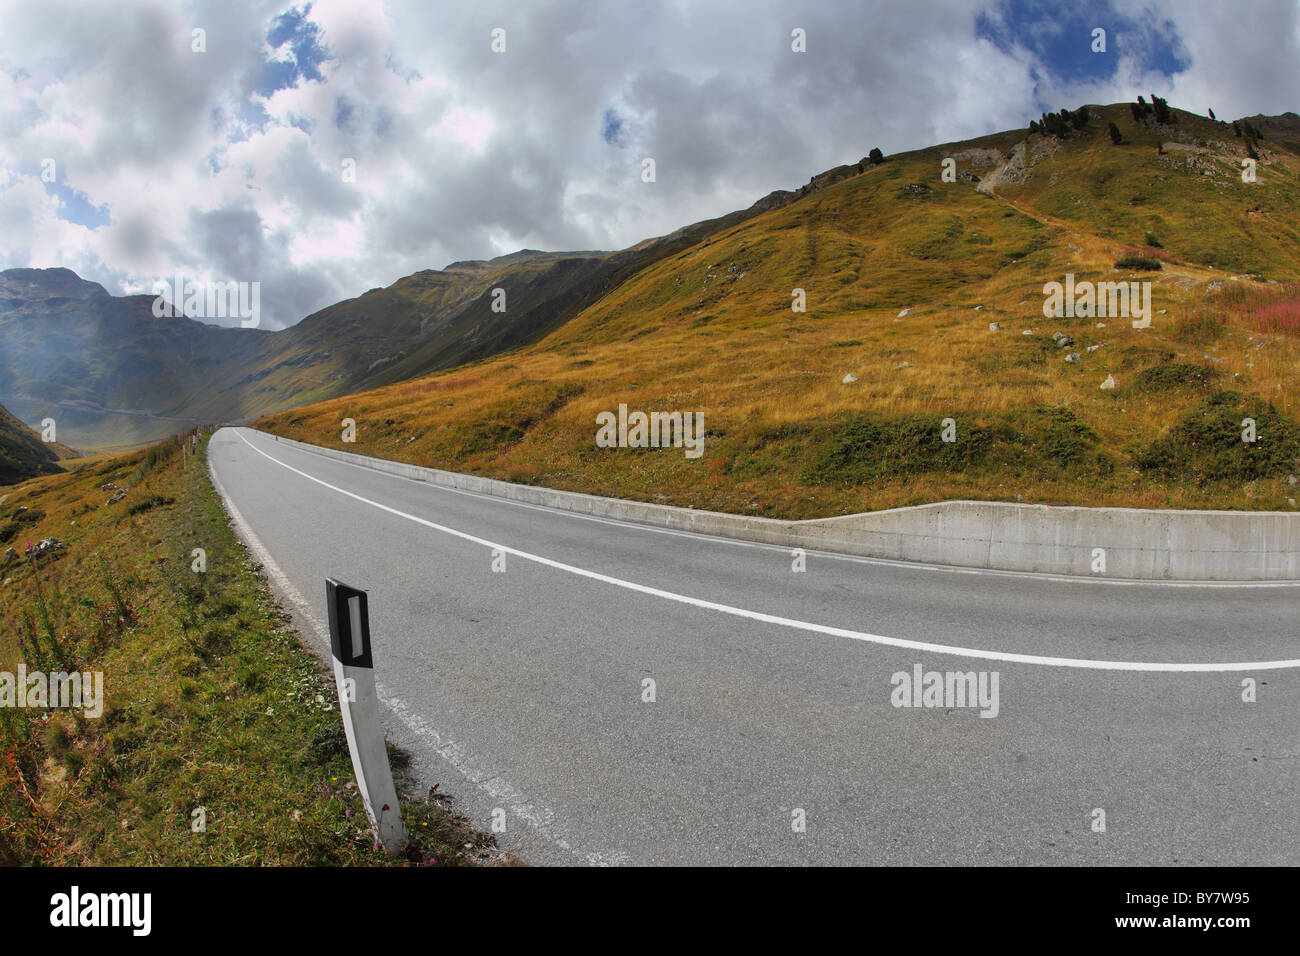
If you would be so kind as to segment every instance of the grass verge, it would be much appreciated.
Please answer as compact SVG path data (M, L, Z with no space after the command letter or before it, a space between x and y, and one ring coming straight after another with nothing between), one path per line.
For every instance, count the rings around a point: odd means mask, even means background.
M102 672L105 704L98 718L74 709L0 707L0 863L22 865L390 865L373 841L353 776L332 680L316 657L304 648L268 589L260 568L237 540L205 471L205 435L195 456L184 453L179 438L134 455L85 465L68 474L34 479L7 492L0 524L12 528L12 553L0 560L0 670ZM412 846L398 864L472 865L514 862L434 790L417 797L404 753L390 747ZM27 544L57 537L63 545L31 559ZM206 570L195 571L196 548L203 548ZM128 491L114 502L111 484Z

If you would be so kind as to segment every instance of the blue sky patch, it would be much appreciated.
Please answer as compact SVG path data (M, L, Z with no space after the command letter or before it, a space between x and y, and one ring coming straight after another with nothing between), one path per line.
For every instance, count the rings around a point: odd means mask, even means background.
M623 119L614 109L610 108L603 113L601 135L605 142L611 145L622 147L626 145L627 137L627 128Z
M282 55L287 47L290 58L271 61L264 64L254 91L263 96L269 96L277 90L293 87L301 79L323 82L324 78L318 66L331 58L328 48L321 42L321 32L319 26L308 19L311 9L311 3L301 9L291 8L274 19L266 38L269 45Z
M111 222L108 205L95 205L84 192L72 188L62 183L43 182L46 193L56 197L59 203L58 216L62 220L94 230Z
M1170 20L1158 21L1146 13L1134 17L1116 10L1109 0L1077 0L1069 6L1043 0L1000 0L976 16L975 37L989 41L1005 53L1014 54L1018 48L1029 53L1045 73L1061 83L1085 82L1108 79L1115 75L1120 55L1135 59L1141 68L1170 76L1185 70L1191 65L1175 25ZM1093 32L1097 27L1106 30L1106 53L1093 53Z

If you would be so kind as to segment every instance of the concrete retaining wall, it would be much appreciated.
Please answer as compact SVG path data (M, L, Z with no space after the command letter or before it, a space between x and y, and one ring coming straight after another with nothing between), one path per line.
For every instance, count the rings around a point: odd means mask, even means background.
M433 484L561 509L676 529L795 547L934 564L1091 576L1098 547L1104 551L1106 578L1223 581L1300 580L1300 513L1267 512L1185 511L1054 506L970 501L954 501L823 519L789 522L615 499L517 484L378 459L280 438L281 442L326 456Z

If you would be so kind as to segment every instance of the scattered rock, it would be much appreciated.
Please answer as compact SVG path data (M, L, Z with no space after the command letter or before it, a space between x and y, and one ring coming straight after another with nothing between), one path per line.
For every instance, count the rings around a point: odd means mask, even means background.
M1296 486L1299 480L1295 474L1289 474L1286 480L1288 485L1292 486Z
M127 489L120 487L116 483L109 481L100 486L100 491L111 491L112 493L106 504L112 504L122 499L126 495Z
M1072 352L1065 356L1065 361L1071 363L1077 363L1081 362L1081 356L1077 353Z
M978 305L974 307L974 311L978 311L982 310L982 305Z
M907 361L904 361L895 366L895 369L901 369L911 367Z
M25 552L28 557L36 557L61 550L65 547L65 543L56 538L48 538L26 548Z
M1021 334L1024 336L1033 336L1034 334L1032 330L1028 329L1024 329Z
M1098 344L1087 346L1085 351L1088 353L1091 353L1097 350L1106 345L1107 344L1103 342Z
M899 312L897 317L901 318L906 316L914 310L911 308L905 308Z
M858 381L858 379L850 373L844 376L842 380L842 384L850 384Z
M1061 348L1066 348L1075 345L1073 338L1061 331L1057 331L1052 334L1051 338L1056 345Z
M1096 328L1106 328L1106 324L1101 322L1097 322L1099 323L1096 323Z
M989 331L1000 331L1000 324L996 322L992 322L994 323L989 323Z
M1107 378L1101 383L1100 388L1102 390L1112 390L1116 388L1117 383L1112 374L1108 374Z
M12 546L6 549L4 556L4 560L6 564L16 559L17 555L16 551Z

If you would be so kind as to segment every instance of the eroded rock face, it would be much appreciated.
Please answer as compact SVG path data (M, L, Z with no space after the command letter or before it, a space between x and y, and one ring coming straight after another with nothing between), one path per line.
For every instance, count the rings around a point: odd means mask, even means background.
M977 191L992 196L996 186L1017 184L1026 180L1034 166L1043 159L1052 155L1060 149L1061 143L1056 137L1037 137L1031 148L1027 140L1016 144L1009 156L996 149L970 149L954 155L960 164L965 163L974 168L995 167L981 177L971 174L970 180L976 183Z
M952 157L960 165L966 165L977 169L1001 165L1007 162L1008 157L999 150L992 148L972 148L956 153Z

